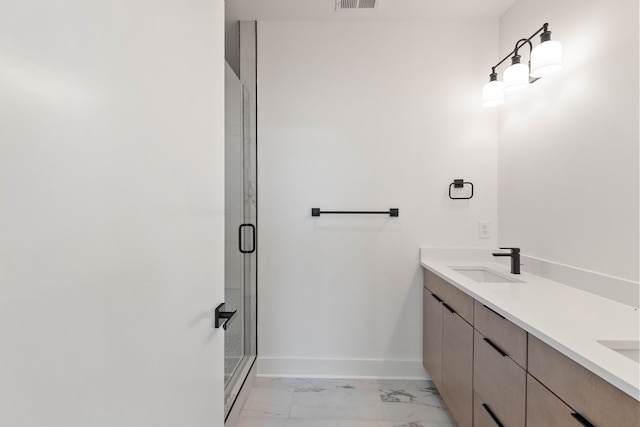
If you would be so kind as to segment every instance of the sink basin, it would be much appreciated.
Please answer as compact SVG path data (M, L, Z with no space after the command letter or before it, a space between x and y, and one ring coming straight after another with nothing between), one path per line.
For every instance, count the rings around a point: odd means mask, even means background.
M455 271L477 282L484 283L524 283L523 281L510 277L507 275L484 267L458 266L451 266L450 268Z
M627 341L607 341L603 340L597 342L602 345L630 359L640 364L640 341L635 340Z

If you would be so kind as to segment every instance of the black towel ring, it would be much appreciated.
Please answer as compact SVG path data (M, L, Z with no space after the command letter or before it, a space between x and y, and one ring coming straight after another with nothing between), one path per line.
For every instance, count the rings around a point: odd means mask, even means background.
M473 183L469 182L466 182L462 179L456 179L451 183L449 187L449 198L453 200L467 200L472 198L474 193L474 188ZM470 186L470 195L467 197L453 197L452 192L453 188L464 188L465 184Z

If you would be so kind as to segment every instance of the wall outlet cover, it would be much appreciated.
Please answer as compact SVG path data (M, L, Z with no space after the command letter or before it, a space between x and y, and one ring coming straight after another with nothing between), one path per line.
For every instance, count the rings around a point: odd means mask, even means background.
M489 239L491 236L491 225L489 221L480 221L478 222L478 226L479 238L482 239Z

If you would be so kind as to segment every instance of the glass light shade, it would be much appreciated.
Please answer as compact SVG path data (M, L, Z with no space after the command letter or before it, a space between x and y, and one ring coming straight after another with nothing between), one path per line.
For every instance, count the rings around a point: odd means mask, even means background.
M504 86L502 81L493 80L484 85L482 92L482 106L485 108L489 108L499 106L504 103Z
M507 68L504 73L504 92L513 92L524 89L528 86L529 82L529 70L527 65L519 63L516 63Z
M562 68L562 47L560 42L551 40L543 42L534 48L531 54L531 76L535 78L545 77L558 71Z

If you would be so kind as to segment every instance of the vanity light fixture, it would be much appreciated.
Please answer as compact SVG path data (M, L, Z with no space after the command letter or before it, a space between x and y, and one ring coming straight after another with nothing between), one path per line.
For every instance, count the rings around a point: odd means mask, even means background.
M482 106L487 108L502 105L504 101L504 93L513 92L524 89L531 83L542 77L550 75L562 69L562 47L560 42L551 40L551 33L548 29L549 24L545 23L542 27L527 39L521 39L517 41L514 49L491 69L490 80L483 88L482 95ZM499 81L496 68L510 58L512 64L504 72L504 82ZM519 51L525 44L529 44L530 60L528 64L521 63L521 57ZM531 40L540 33L541 43L533 48Z

